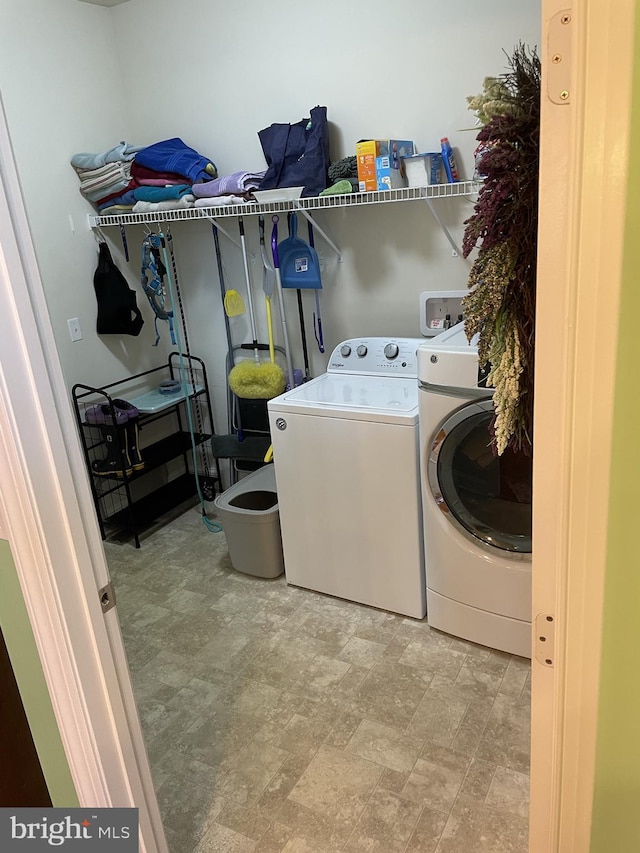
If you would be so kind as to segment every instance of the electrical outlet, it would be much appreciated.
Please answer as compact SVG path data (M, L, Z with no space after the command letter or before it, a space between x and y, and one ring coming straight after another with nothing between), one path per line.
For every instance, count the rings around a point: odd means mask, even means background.
M83 336L78 318L72 318L68 320L68 326L70 337L72 342L82 340Z

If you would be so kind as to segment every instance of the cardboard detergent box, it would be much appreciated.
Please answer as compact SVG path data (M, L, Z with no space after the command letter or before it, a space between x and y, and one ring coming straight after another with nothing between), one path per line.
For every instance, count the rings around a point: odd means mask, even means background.
M356 153L359 188L361 192L392 189L406 186L406 179L402 159L413 154L415 149L413 141L388 139L389 140L361 140L356 145Z

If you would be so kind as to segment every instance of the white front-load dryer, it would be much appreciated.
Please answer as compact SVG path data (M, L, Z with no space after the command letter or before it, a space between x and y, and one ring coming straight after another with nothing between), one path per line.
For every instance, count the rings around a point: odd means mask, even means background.
M418 348L420 458L425 551L427 618L431 626L458 637L524 657L531 657L531 457L506 450L499 458L492 449L489 428L494 416L492 390L483 386L487 372L479 367L475 342L468 344L462 323Z

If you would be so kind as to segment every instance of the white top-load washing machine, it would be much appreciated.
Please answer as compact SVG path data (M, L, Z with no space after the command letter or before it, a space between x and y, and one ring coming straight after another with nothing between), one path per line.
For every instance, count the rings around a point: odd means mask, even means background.
M462 323L423 344L418 349L420 444L427 592L427 618L431 626L453 635L524 657L531 656L531 458L508 450L499 458L492 450L489 429L494 414L491 388L484 387L488 370L479 366L476 341L468 343Z
M267 402L273 449L287 583L413 617L425 617L425 589L418 442L417 346L424 340L371 337L346 340L332 352L326 373Z

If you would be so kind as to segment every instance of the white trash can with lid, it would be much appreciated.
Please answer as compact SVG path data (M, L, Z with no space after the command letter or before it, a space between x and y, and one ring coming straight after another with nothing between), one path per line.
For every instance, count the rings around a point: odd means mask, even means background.
M284 564L275 476L273 464L268 464L247 476L216 497L214 503L226 536L231 562L236 571L262 578L276 578L284 572Z

